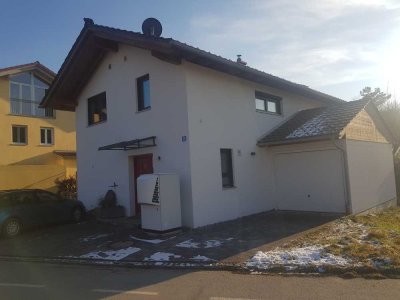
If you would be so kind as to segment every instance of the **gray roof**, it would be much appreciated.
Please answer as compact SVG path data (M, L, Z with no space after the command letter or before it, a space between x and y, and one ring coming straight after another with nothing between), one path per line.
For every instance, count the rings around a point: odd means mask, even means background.
M122 43L149 50L155 57L178 64L183 60L232 75L247 80L278 89L284 90L319 101L327 105L344 101L341 99L315 90L304 85L295 83L236 62L175 40L171 38L155 37L146 36L140 33L94 24L93 20L85 18L85 25L75 42L41 104L44 107L48 106L58 109L74 111L77 104L75 100L104 56L111 51L118 51L118 44Z
M266 145L290 143L302 140L306 140L321 139L333 137L338 137L339 134L347 125L369 102L365 100L358 100L356 101L346 102L325 107L303 110L295 114L282 124L268 133L258 141L258 145Z

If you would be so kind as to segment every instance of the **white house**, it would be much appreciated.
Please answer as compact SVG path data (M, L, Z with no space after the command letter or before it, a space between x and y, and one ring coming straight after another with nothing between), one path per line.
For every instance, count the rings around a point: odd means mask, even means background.
M90 209L98 206L98 200L111 186L115 190L119 203L126 208L128 215L139 214L135 189L136 178L142 173L161 172L178 173L180 178L182 217L185 226L197 227L273 209L349 213L357 213L379 205L396 203L396 195L392 154L392 138L374 105L363 101L347 102L300 85L248 67L242 62L228 60L169 38L158 37L97 25L90 19L85 19L85 24L41 105L76 112L78 176L78 197Z

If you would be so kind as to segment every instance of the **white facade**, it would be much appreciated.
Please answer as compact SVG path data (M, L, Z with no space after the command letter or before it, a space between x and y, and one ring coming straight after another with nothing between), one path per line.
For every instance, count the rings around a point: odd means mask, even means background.
M392 146L389 144L351 140L347 140L346 142L350 187L350 195L352 206L352 213L359 213L371 208L396 199L396 187L394 173L394 168L392 150Z
M183 70L178 66L162 62L151 56L150 52L131 47L121 46L119 51L108 56L104 59L93 76L80 95L76 109L77 129L78 189L79 197L90 210L98 206L99 200L114 183L119 186L114 188L120 204L125 207L128 215L134 215L133 155L148 153L153 153L153 162L154 172L161 173L170 172L180 174L181 188L182 206L184 220L189 226L191 221L191 202L189 156L189 144L181 142L181 137L188 135L186 96L185 81ZM88 98L105 91L107 96L107 121L99 124L88 126L88 117L87 102ZM156 135L157 147L130 151L98 151L99 147L113 143ZM137 112L136 78L146 74L150 74L150 91L152 108L147 111Z
M303 97L260 85L184 61L179 65L168 63L153 57L149 51L127 46L120 45L119 51L108 55L102 62L80 95L76 109L77 130L78 196L90 210L96 207L100 198L113 186L119 203L125 207L128 215L135 215L135 197L133 173L133 155L152 153L154 173L175 173L179 175L183 226L198 227L276 208L287 209L301 209L300 205L291 205L289 198L279 193L284 187L285 171L276 172L276 164L282 164L283 171L293 162L292 158L278 159L276 148L261 148L256 146L257 140L264 134L282 123L299 110L320 106L320 103ZM333 175L327 170L337 165L343 166L341 152L330 144L327 152L304 154L296 159L313 161L317 157L320 162L330 161L316 169L306 179L311 180L326 176L326 180L335 180L329 185L313 191L313 202L302 210L345 212L346 185L342 169L336 169ZM88 127L88 114L87 99L105 91L107 98L107 121ZM125 151L98 151L99 147L114 143L156 135L156 147ZM282 97L282 115L257 112L255 108L255 90ZM137 113L136 78L146 74L150 75L151 110ZM230 148L233 152L234 188L222 188L220 148ZM321 203L316 198L323 194L326 187L332 190L335 203L328 199ZM304 167L305 162L299 162L299 168Z
M209 69L191 64L185 65L189 120L190 163L191 169L193 210L195 227L240 217L275 208L277 195L274 180L273 160L270 150L256 146L257 140L264 134L283 122L297 111L318 106L315 102L277 90L272 89ZM282 115L259 112L255 109L255 90L282 97ZM220 148L231 148L233 152L234 188L223 189L222 185L220 153ZM251 156L251 152L255 152L255 156Z

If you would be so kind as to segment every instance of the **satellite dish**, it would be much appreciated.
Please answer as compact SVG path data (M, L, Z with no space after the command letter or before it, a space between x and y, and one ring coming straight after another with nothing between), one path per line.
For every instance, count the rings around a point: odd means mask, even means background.
M142 30L143 34L147 36L160 37L160 36L162 32L162 26L160 22L157 19L153 18L147 18L142 24Z

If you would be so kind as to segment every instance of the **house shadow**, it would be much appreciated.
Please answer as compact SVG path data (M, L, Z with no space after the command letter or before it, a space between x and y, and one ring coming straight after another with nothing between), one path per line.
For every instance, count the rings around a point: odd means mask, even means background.
M32 165L50 165L55 164L62 165L63 163L63 159L55 154L51 151L49 151L49 152L38 155L34 155L22 160L17 161L9 165L13 166Z

